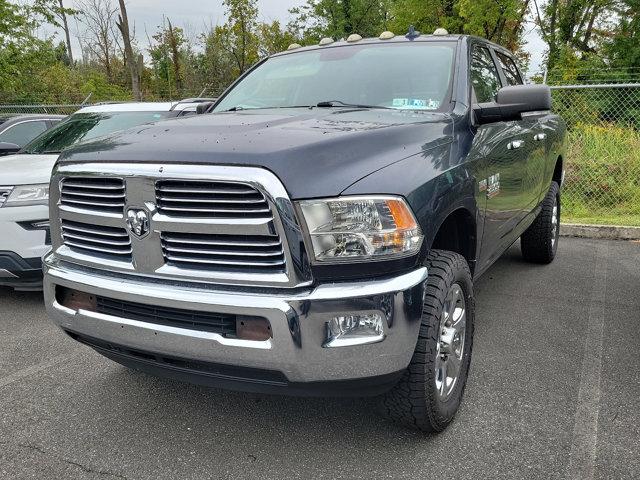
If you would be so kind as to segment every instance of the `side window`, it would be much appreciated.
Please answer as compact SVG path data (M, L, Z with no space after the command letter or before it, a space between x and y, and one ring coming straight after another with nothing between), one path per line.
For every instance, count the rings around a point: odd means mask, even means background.
M515 63L512 58L504 54L505 53L496 52L501 67L505 75L507 82L510 86L517 85L522 85L523 81L517 68Z
M32 140L48 129L45 121L30 121L28 122L19 123L10 127L0 134L0 142L6 142L16 144L20 146L24 146Z
M475 93L477 101L481 103L494 101L497 93L501 86L499 74L491 55L489 51L486 47L475 46L472 51L471 68L471 80Z

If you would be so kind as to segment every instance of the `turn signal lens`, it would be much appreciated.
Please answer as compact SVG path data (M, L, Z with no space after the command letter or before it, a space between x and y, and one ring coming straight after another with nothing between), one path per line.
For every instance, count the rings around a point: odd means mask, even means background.
M333 199L303 201L300 204L309 232L315 257L318 262L326 262L382 260L413 255L419 251L423 240L422 232L406 202L401 197L342 197Z

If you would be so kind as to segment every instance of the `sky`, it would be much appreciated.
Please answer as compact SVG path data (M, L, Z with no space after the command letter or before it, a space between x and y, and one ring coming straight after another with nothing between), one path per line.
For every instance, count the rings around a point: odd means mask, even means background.
M162 23L164 15L170 18L173 25L184 27L186 35L194 35L206 29L207 26L224 23L224 8L221 1L191 0L127 0L127 8L130 25L135 31L135 35L142 50L146 50L148 44L147 33L151 36ZM260 21L268 22L279 20L285 25L290 17L288 12L290 8L304 4L306 0L258 0ZM538 35L537 29L529 27L525 37L527 44L525 48L531 55L530 72L539 72L545 45ZM77 7L79 0L64 0L65 6L72 8ZM79 47L75 41L74 52L79 57ZM72 24L71 33L75 33L76 25ZM58 38L63 39L62 34L58 34ZM117 0L112 2L117 5Z

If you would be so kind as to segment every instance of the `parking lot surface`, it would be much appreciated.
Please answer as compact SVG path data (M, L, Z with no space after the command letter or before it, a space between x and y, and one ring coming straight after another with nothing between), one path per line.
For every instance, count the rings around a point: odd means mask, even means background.
M610 479L640 478L640 243L562 238L556 262L548 267L523 263L516 245L477 282L477 321L471 376L459 417L444 434L432 437L394 426L371 413L371 401L356 399L306 399L225 392L151 377L117 365L69 339L47 320L40 294L0 290L0 478L140 479L189 478L413 478L528 478Z

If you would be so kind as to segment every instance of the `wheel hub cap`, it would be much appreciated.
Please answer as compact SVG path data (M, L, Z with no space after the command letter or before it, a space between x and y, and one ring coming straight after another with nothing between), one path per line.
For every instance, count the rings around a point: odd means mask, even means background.
M447 400L455 388L460 372L464 353L466 326L466 306L463 289L456 283L451 286L446 298L441 318L437 347L435 367L435 381L438 394L442 400Z

